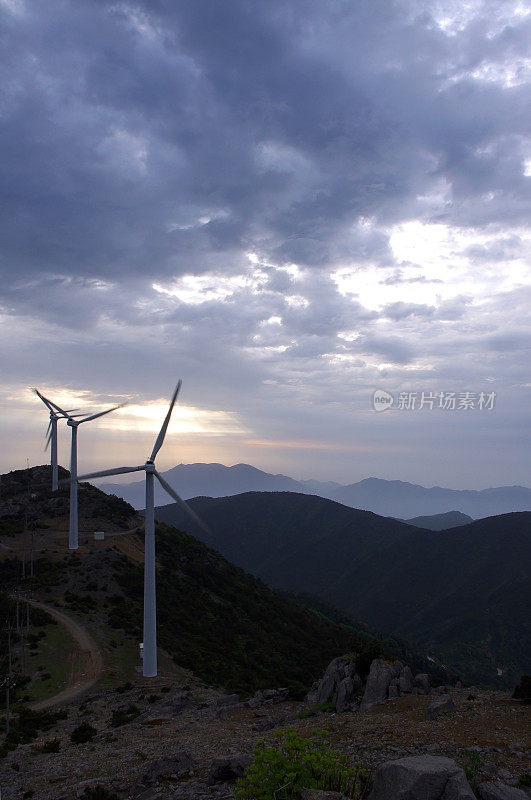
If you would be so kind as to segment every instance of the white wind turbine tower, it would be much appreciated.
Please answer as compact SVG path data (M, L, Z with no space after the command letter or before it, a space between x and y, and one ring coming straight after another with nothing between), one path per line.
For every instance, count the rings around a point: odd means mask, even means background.
M79 476L79 480L83 480L145 470L146 501L145 516L145 550L144 595L143 644L143 676L148 677L153 677L157 674L156 596L155 553L154 489L154 481L155 477L170 496L179 503L202 529L209 531L190 507L175 491L157 471L154 463L156 456L162 446L181 384L180 379L175 390L166 416L155 443L152 453L143 465L128 467L119 467L112 469L95 472Z
M50 404L63 416L67 418L67 425L71 427L71 447L70 470L70 512L69 535L69 549L78 549L78 485L77 462L77 429L79 425L98 418L124 406L123 403L98 413L78 419L54 403Z
M40 393L38 389L34 388L33 391L39 397L49 410L50 419L46 434L47 439L45 449L50 445L51 451L51 457L50 461L52 469L52 491L57 491L58 487L58 460L57 437L57 424L59 419L63 418L67 419L69 414L70 416L73 410L63 412L58 410L54 403Z

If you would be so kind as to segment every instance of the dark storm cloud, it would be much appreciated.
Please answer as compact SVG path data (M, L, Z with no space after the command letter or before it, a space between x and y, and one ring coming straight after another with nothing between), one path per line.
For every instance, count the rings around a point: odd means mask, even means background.
M403 3L267 3L198 1L193 3L50 3L46 7L27 4L19 14L4 9L3 72L7 77L0 145L8 169L3 190L2 232L5 270L122 279L135 275L165 276L187 272L241 269L244 250L254 250L277 260L321 266L343 260L390 259L384 236L350 229L360 215L393 222L418 212L418 197L441 175L452 186L453 202L441 216L456 224L477 224L477 199L495 193L480 211L492 220L521 218L530 183L522 174L522 140L528 106L523 88L474 82L466 72L480 67L486 56L500 60L523 53L528 21L490 35L487 23L473 24L453 42L423 14L416 15Z

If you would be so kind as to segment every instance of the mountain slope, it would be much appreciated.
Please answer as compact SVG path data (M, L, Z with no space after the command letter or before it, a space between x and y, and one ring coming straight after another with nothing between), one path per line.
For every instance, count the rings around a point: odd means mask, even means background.
M162 474L185 499L200 496L220 497L239 494L249 491L287 491L311 494L334 500L348 506L402 519L423 515L434 515L456 510L475 518L515 511L531 510L531 489L523 487L502 487L478 491L445 489L438 487L427 488L401 481L393 481L371 478L346 486L333 482L324 482L312 480L298 481L281 474L273 475L246 464L239 464L228 467L221 464L181 464ZM119 496L139 510L145 506L144 485L141 480L131 483L97 483L104 492ZM168 501L168 496L157 485L155 503L161 505Z
M496 680L498 668L512 680L530 664L530 552L531 513L517 513L484 519L440 533L418 528L364 511L355 510L321 498L289 493L250 493L229 498L195 498L190 504L211 528L212 534L196 533L235 562L277 587L317 595L380 630L391 631L418 642L480 680ZM158 519L189 527L179 508L172 504L155 510Z
M455 527L464 526L474 520L469 516L457 511L451 511L443 514L430 515L426 516L420 516L405 520L404 521L410 525L434 531L440 531Z
M362 650L367 647L381 649L375 637L351 624L337 624L275 591L190 536L173 528L157 525L157 608L159 644L179 666L192 670L195 675L213 685L222 685L233 691L253 692L257 689L288 685L298 695L309 688L333 657L345 652ZM131 507L84 482L79 486L80 550L68 552L68 489L62 486L56 494L49 491L50 471L46 466L2 475L2 498L0 504L0 586L28 585L21 578L23 553L29 550L24 528L26 519L34 532L34 590L36 599L62 604L99 631L106 661L115 665L125 652L137 654L142 631L143 563L143 520ZM94 529L105 531L105 541L94 541ZM125 630L127 641L115 633ZM417 661L418 669L427 666Z

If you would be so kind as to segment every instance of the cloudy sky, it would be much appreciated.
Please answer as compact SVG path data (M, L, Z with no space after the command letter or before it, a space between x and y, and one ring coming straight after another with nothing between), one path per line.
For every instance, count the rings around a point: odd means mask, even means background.
M128 407L80 429L80 470L144 462L177 379L184 379L180 405L158 462L161 469L196 461L243 462L296 477L352 482L371 475L462 488L531 483L528 459L530 386L528 350L531 174L530 9L520 0L282 0L220 0L112 2L105 0L0 0L2 79L0 149L2 163L0 237L2 272L0 314L2 471L42 462L47 410L27 388L36 385L58 403L94 411L127 399ZM392 408L375 412L372 397L377 388L393 394ZM68 466L67 429L61 432L60 461Z

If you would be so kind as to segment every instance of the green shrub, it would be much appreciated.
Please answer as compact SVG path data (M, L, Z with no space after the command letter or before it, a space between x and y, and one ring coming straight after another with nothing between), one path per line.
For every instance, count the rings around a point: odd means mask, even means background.
M93 597L89 594L81 595L67 590L64 594L65 603L75 612L82 613L89 613L97 609L97 604Z
M518 783L518 786L528 788L526 787L531 787L531 773L527 772L520 775Z
M255 749L253 762L247 769L244 776L237 781L235 797L239 800L298 800L303 789L317 789L341 792L357 800L367 797L370 787L370 781L367 773L358 762L352 767L347 766L347 758L329 747L326 732L315 733L315 739L305 739L291 729L277 733L279 744L275 747L267 747L264 741L260 741Z
M41 711L42 712L35 711L25 706L21 706L18 713L18 716L14 719L9 732L5 737L0 750L0 758L6 756L8 752L16 749L19 744L26 744L32 742L38 734L39 730L46 731L51 729L59 719L64 719L68 716L66 711L55 712Z
M475 788L479 781L481 769L483 766L483 762L477 751L469 749L464 750L463 757L464 762L463 767L466 777L471 787Z
M72 732L70 736L72 742L76 744L86 743L93 740L93 739L97 733L96 729L88 723L82 723L76 728Z

